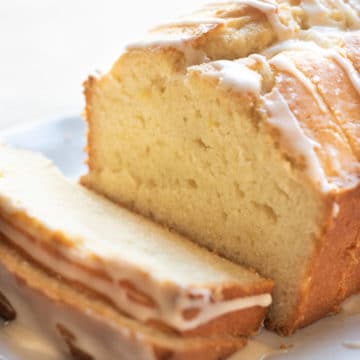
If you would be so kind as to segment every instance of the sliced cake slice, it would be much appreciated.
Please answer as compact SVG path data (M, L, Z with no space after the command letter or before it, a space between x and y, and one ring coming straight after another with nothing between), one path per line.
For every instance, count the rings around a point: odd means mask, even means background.
M51 274L22 254L11 245L11 241L0 235L0 321L5 320L6 326L0 328L0 333L11 341L18 341L15 348L20 349L24 348L23 358L37 357L53 359L94 360L120 359L125 360L217 360L224 359L243 347L247 340L241 337L223 336L183 338L172 332L161 331L145 325L120 313L100 297L95 297L87 292L66 284L58 275ZM32 344L28 347L25 346L26 342Z
M212 335L221 334L246 335L255 333L261 324L267 307L271 302L272 282L262 278L255 273L230 262L200 247L181 236L126 210L121 208L81 186L70 182L46 159L39 155L0 146L0 230L10 241L12 246L27 255L36 263L48 270L104 299L115 308L144 323L163 328L169 328L184 335Z

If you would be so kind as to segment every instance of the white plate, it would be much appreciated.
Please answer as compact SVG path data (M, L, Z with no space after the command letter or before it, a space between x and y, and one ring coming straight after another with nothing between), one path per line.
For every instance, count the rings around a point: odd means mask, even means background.
M280 345L294 345L286 354L272 355L270 359L307 360L360 360L360 349L351 349L344 346L344 342L360 342L360 315L348 315L342 314L324 319L298 332L291 337L283 338L263 330L256 340L278 349ZM54 161L65 175L72 178L76 178L87 170L83 164L84 159L85 131L85 125L81 118L75 116L39 124L9 132L0 134L0 141L19 147L41 152ZM28 360L23 356L19 356L17 346L11 345L17 343L16 339L9 344L1 334L0 327L0 360ZM241 360L245 358L240 353L237 359ZM100 360L109 360L107 359L96 359Z

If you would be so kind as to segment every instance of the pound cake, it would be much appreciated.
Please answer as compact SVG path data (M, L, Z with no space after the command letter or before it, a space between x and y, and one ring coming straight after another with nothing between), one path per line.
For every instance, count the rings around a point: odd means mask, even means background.
M247 336L256 333L263 321L265 312L271 301L272 282L262 278L253 271L247 270L200 247L181 236L126 210L121 208L78 184L71 183L46 159L39 155L6 147L0 147L0 231L6 238L13 251L28 259L30 265L42 269L75 289L103 302L113 309L148 326L185 337L210 337Z
M265 0L243 0L209 5L189 16L153 29L143 40L130 44L108 73L89 78L85 85L86 108L85 114L88 125L88 174L81 179L83 184L113 200L178 231L204 246L240 264L254 268L262 275L273 279L275 283L272 306L267 319L268 328L287 334L334 311L344 298L360 289L360 163L360 12L358 1L312 0L283 1Z

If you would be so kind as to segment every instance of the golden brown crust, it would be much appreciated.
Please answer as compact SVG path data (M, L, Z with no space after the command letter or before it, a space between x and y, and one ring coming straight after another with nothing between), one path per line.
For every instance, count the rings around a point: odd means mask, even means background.
M292 57L299 68L310 80L317 76L314 86L322 99L328 112L332 118L328 123L326 127L328 131L332 123L338 126L341 130L338 134L350 148L356 160L360 160L360 151L358 139L360 135L360 129L357 125L357 115L360 111L360 98L349 77L345 70L336 61L317 54L307 53L303 56ZM344 147L338 142L333 142L333 146L341 153L345 152ZM317 124L312 124L313 129Z
M360 249L359 227L360 211L360 185L353 188L344 188L333 194L323 195L324 215L322 231L316 240L316 248L310 260L302 281L299 286L300 292L299 301L291 319L285 324L277 324L275 320L267 321L267 326L286 335L290 334L296 330L313 322L328 314L336 311L339 304L348 296L360 290ZM360 105L359 98L348 79L344 78L343 70L329 59L304 51L300 57L296 53L288 55L304 75L310 79L316 75L318 79L315 85L319 94L329 109L327 113L322 112L309 93L295 76L288 73L282 73L281 78L276 85L288 103L290 108L296 115L301 126L310 138L323 145L324 151L320 151L319 156L326 171L329 176L338 176L332 162L332 154L326 151L326 143L335 147L343 160L343 167L351 174L351 169L346 169L346 163L358 163L357 150L351 145L356 139L354 133L347 133L347 129L356 129L356 118L353 111L355 106ZM344 108L345 119L333 104L347 102L354 104L351 108ZM331 89L331 82L337 84L337 89ZM335 96L335 90L339 92L337 100ZM355 179L358 175L352 174Z
M344 128L345 124L349 125L356 120L354 112L346 113L346 124L343 116L330 105L339 101L340 96L341 103L349 101L354 103L354 96L353 89L348 79L344 81L343 70L326 57L306 51L294 51L286 53L289 62L293 62L298 69L308 79L317 79L313 84L314 90L318 95L322 104L318 103L314 97L295 74L275 69L277 73L275 89L278 89L286 101L290 109L297 119L306 136L322 146L314 148L324 169L326 176L330 179L339 179L343 183L350 180L345 176L354 172L353 164L357 162L357 158L353 150L351 142ZM332 77L332 83L336 83L337 89L330 90L329 77ZM296 166L302 167L301 161L297 164L297 159L293 159ZM336 149L336 159L334 159L334 153L328 149ZM336 101L335 91L342 95L337 95L338 101ZM341 164L340 172L338 162Z
M358 33L356 34L348 33L344 38L344 48L346 52L347 57L351 60L357 72L360 72L360 38Z
M84 149L87 155L86 163L90 172L93 168L92 163L92 159L94 159L94 153L93 155L94 150L93 133L91 130L92 128L91 109L93 105L92 96L95 87L96 79L94 76L89 76L89 78L85 81L83 85L85 100L85 104L84 117L87 124L87 133L86 135L87 139L85 149Z
M10 247L0 234L0 263L2 275L13 278L12 285L20 289L24 288L29 292L35 293L34 298L39 299L47 306L55 309L61 307L62 310L81 317L83 322L88 323L89 331L91 326L98 327L104 327L111 333L127 334L127 337L140 339L142 346L151 349L156 359L176 359L181 360L200 359L219 360L243 347L246 343L245 338L221 337L214 337L210 338L194 337L190 339L182 339L175 335L162 333L156 330L152 330L144 325L123 316L113 310L100 300L87 297L73 289L64 283L29 263ZM88 351L76 346L73 330L61 324L61 333L67 345L72 345L69 351L93 356ZM52 312L52 316L56 318L56 312ZM27 298L30 302L35 299ZM87 309L86 313L82 309Z
M357 32L357 34L352 34L345 36L344 41L344 51L347 57L351 62L358 74L360 74L360 32ZM360 140L359 142L360 134L360 125L358 120L355 124L351 120L346 126L348 132L353 144L354 150L358 157L359 162L360 160ZM360 110L360 96L359 92L356 93L354 103L348 104L350 103L345 104L347 108L351 108L350 112L357 118ZM342 114L344 120L346 123L347 116L345 116L349 114ZM354 91L355 89L351 90Z
M156 27L149 32L149 34L167 38L167 36L183 38L187 47L191 47L205 53L208 59L213 60L225 58L230 59L235 59L246 56L254 52L260 51L275 41L277 36L265 13L254 7L240 2L227 2L208 5L193 13L177 21ZM289 21L294 21L290 10L282 9L287 15ZM149 42L151 48L159 48L155 43ZM134 43L130 48L137 47ZM220 22L214 23L214 18ZM201 19L200 23L197 19Z
M339 214L335 219L332 214L331 202L329 202L328 217L327 225L322 236L319 240L319 245L309 266L308 273L303 282L303 293L292 328L287 329L287 332L291 332L294 328L302 327L324 316L329 313L336 311L339 304L348 296L360 290L359 263L359 248L360 244L358 219L360 218L360 186L354 189L337 195L332 199L339 205Z

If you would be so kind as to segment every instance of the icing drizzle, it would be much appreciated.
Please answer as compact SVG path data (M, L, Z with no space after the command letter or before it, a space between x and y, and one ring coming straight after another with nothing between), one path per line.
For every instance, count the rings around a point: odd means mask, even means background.
M279 14L279 5L275 1L269 0L240 0L239 3L247 5L256 9L262 12L267 18L273 29L277 35L279 40L283 40L289 37L293 34L294 30L289 26L283 24L280 19Z
M356 8L355 1L333 0L335 1L309 0L302 0L300 4L301 7L304 11L307 17L308 26L341 26L344 28L349 27L352 29L358 29L360 26L360 22L359 9ZM338 17L340 13L342 16Z
M294 39L281 42L265 50L263 53L265 56L270 57L274 56L280 53L280 52L296 50L308 50L329 58L336 62L344 71L351 82L355 90L360 94L360 77L359 73L355 70L354 66L348 58L342 54L341 49L336 50L332 48L326 48L322 47L313 41L306 41L299 39ZM292 69L292 73L296 76L298 73ZM274 59L270 60L274 62ZM341 36L341 33L338 34Z
M261 90L261 76L256 72L250 69L239 61L220 60L212 62L205 68L202 66L194 66L189 69L192 70L198 70L202 71L205 76L209 77L218 78L223 86L243 92L247 92L259 95Z
M327 111L327 107L319 95L312 81L308 78L300 71L297 68L287 57L280 53L269 62L278 69L283 71L288 72L295 76L303 85L313 97L319 106L321 110L325 113Z
M264 97L264 104L269 116L267 121L271 125L280 130L281 136L287 139L286 140L287 144L291 144L292 149L294 153L301 157L305 157L307 165L307 171L312 179L314 179L320 186L323 192L327 192L333 189L335 186L329 183L325 175L319 160L314 150L314 146L319 146L305 135L293 113L290 110L287 103L280 93L276 89L269 95Z
M194 46L191 41L217 26L226 24L227 20L220 17L208 16L202 16L198 17L191 16L185 17L160 25L148 33L145 38L139 41L128 44L127 49L154 47L171 47L181 51L184 55L188 65L193 65L208 61L206 54L202 51ZM249 6L263 13L269 21L279 40L287 39L293 35L294 31L292 26L283 24L279 15L279 6L274 0L242 0L233 2ZM199 29L190 31L182 31L171 29L179 26L195 26Z

